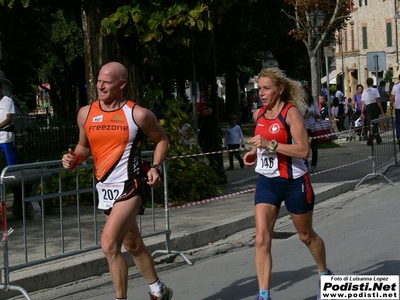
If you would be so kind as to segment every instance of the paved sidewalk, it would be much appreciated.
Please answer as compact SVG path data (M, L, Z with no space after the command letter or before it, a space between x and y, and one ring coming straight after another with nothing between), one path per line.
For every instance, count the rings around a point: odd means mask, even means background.
M240 168L239 164L235 161L235 169L226 173L228 177L228 184L220 187L223 193L230 196L218 197L203 204L199 204L187 207L178 207L170 211L171 249L183 252L190 249L204 246L246 229L254 227L253 210L253 193L257 177L253 168ZM336 142L340 147L320 150L317 172L311 175L311 179L316 195L317 202L321 202L354 189L361 179L372 172L371 148L367 146L365 142L340 140ZM29 292L41 289L50 288L66 283L98 275L107 272L107 263L101 250L96 250L68 258L11 272L10 277L12 285L21 286ZM161 250L165 249L165 235L145 238L150 251ZM366 179L358 189L373 185L378 188L390 183L380 176ZM19 293L0 291L0 299L9 299ZM400 176L400 168L392 168L388 174L388 178ZM280 216L287 215L286 209L282 207ZM164 214L164 210L160 209L159 213ZM226 158L225 166L228 166Z

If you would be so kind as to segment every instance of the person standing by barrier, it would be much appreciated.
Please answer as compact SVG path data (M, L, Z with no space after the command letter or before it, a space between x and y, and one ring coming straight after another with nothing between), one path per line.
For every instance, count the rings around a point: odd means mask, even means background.
M240 155L239 150L240 144L244 149L245 145L245 141L241 127L237 123L237 115L231 114L228 119L230 125L226 128L225 137L225 142L224 140L225 145L230 151L228 155L229 159L229 166L227 170L228 172L234 169L233 155L238 161L241 169L245 166L242 158ZM235 150L237 151L232 151Z
M373 78L367 78L366 83L368 88L364 90L361 97L362 101L361 117L363 120L367 118L368 124L371 124L371 121L378 118L380 114L384 114L382 106L378 89L373 87ZM378 124L374 124L373 128L369 127L369 137L366 145L372 145L374 137L376 139L377 143L380 144L382 140L379 134ZM367 115L365 117L364 110L366 106Z
M399 83L395 84L392 89L391 93L390 98L391 107L395 110L395 115L396 133L397 143L400 147L400 75L398 76L399 82Z
M122 245L132 256L137 267L149 285L150 291L150 299L157 300L168 300L172 298L173 291L160 281L156 273L153 260L143 241L136 220L136 215L144 213L144 184L154 187L160 186L161 180L159 172L167 153L169 142L165 132L152 112L123 97L123 91L127 82L127 69L121 64L117 62L111 62L104 65L100 70L97 83L98 100L91 104L83 107L79 110L77 121L79 128L79 141L74 150L68 148L68 153L63 155L62 162L64 169L74 169L80 163L89 158L91 152L93 156L96 173L96 177L99 182L96 187L99 193L99 209L103 209L107 219L102 233L101 242L102 249L108 261L117 299L127 299L128 267L121 249ZM142 170L141 147L143 136L146 135L155 142L156 146L154 151L153 164L145 175ZM147 183L143 180L147 176Z
M312 159L311 162L311 173L315 173L317 164L318 156L318 145L316 139L312 139L312 136L310 127L317 122L318 119L320 119L320 111L317 103L313 98L311 92L309 88L305 88L307 104L306 108L305 117L305 124L309 138L311 138L310 144L311 146Z
M6 159L8 165L14 165L17 163L17 159L16 152L14 146L14 142L15 136L13 130L14 130L13 119L15 112L14 102L13 102L12 98L3 95L3 88L0 80L0 149L4 152Z
M284 200L300 239L309 249L317 265L321 275L328 275L333 273L327 268L324 242L313 229L312 220L315 196L307 170L307 160L309 153L309 141L302 114L297 107L303 107L305 103L304 89L295 81L289 78L278 68L268 68L261 71L258 77L259 94L263 103L263 107L255 111L253 115L256 124L255 135L248 142L253 144L254 148L244 156L245 165L251 167L255 166L255 170L259 175L255 193L255 221L256 227L255 250L255 263L258 280L259 292L255 300L271 300L270 291L270 283L272 267L271 245L274 226L278 217L281 204ZM319 289L317 299L320 299Z
M386 116L387 108L388 96L388 92L386 88L386 82L383 80L381 80L379 84L379 85L378 89L381 101L381 103L383 110L383 111Z
M355 114L354 118L356 119L360 117L361 116L362 108L362 104L361 97L364 89L363 85L359 84L358 84L356 89L357 91L353 98L354 102L353 105L355 110Z

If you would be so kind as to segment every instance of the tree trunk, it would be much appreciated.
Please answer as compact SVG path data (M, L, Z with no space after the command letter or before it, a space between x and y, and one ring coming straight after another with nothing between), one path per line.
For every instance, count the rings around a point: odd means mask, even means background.
M317 71L318 73L317 66L317 62L316 58L315 53L314 51L310 52L309 51L310 63L311 79L312 95L314 99L314 101L317 101L319 96L320 92L318 89L319 85L317 81L318 81L318 76Z
M233 68L229 68L226 73L226 79L225 77L226 83L226 116L229 116L230 114L234 114L238 116L239 117L241 116L239 108L239 101L238 82L236 74L237 74L235 69ZM234 66L233 62L231 66Z
M124 92L124 97L135 101L141 104L143 96L143 86L141 77L142 61L142 57L139 43L132 37L125 37L112 34L105 36L100 33L101 21L103 18L108 16L118 8L112 2L103 0L82 0L81 12L84 35L84 43L85 63L87 87L87 93L88 103L91 103L97 99L97 93L96 86L98 74L101 66L109 62L114 61L122 63L128 69L128 82Z

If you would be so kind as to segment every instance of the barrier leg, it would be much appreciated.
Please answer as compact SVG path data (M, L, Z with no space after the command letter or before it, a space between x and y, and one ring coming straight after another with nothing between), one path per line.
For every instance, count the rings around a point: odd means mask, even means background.
M181 256L189 265L193 265L193 261L192 263L181 251L173 250L170 249L170 235L171 234L167 233L166 242L166 250L157 250L155 251L151 254L153 258L156 254L177 254Z
M363 183L363 181L369 177L373 176L374 177L380 176L387 180L387 181L393 185L395 185L392 181L383 174L379 173L370 173L363 177L361 181L355 186L356 188Z
M6 290L10 290L19 291L26 299L31 300L32 300L29 295L26 291L26 290L19 286L13 286L13 285L5 287L7 286L4 285L0 285L0 289Z

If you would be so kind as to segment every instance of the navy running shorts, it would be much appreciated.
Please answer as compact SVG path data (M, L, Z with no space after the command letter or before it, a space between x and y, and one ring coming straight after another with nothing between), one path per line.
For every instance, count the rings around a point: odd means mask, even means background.
M302 214L310 211L313 209L315 200L315 195L310 182L309 174L307 173L296 179L287 179L280 177L269 178L262 175L259 176L256 187L255 196L255 206L259 203L266 203L274 205L279 209L283 201L285 201L285 206L290 213L297 214Z

